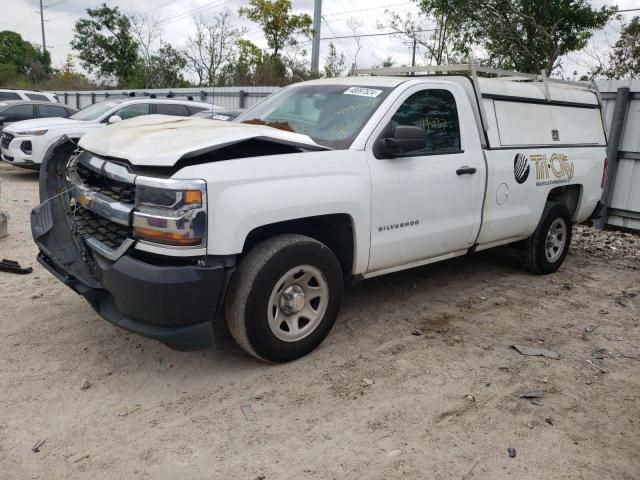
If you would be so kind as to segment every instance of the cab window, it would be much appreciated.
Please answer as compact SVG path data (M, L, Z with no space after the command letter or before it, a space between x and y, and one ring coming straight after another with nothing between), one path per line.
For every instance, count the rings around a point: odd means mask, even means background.
M155 105L156 111L158 114L180 116L187 116L191 114L185 105L178 104L159 103Z
M126 106L116 111L111 115L116 115L124 120L132 118L143 115L149 114L149 103L138 103Z
M21 98L17 93L13 92L1 92L0 90L0 100L20 100Z
M45 118L46 117L68 117L69 115L68 110L61 106L49 105L40 104L38 107L39 117Z
M398 109L391 120L391 126L395 127L399 125L414 126L425 129L426 148L421 150L406 153L412 156L457 153L461 152L460 130L456 102L450 91L438 89L431 89L418 92L410 96Z
M1 112L1 116L5 117L5 122L13 122L25 120L34 118L34 108L32 104L27 105L18 105L10 107Z
M50 99L46 96L41 94L37 94L28 93L24 94L31 100L44 101L50 101Z

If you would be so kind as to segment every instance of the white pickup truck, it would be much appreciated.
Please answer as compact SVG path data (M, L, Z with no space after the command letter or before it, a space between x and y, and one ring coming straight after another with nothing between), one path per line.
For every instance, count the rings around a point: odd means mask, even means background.
M606 142L598 93L588 85L567 84L529 77L481 78L473 68L469 74L406 76L359 76L319 80L293 85L276 93L230 122L150 115L129 120L87 134L77 144L61 141L47 154L41 173L41 204L32 211L32 229L42 265L85 298L102 317L119 326L185 351L213 345L214 319L224 317L234 339L244 350L263 360L281 363L307 354L322 342L336 320L345 286L359 280L443 260L510 243L520 250L524 268L543 275L558 270L568 251L573 223L586 221L597 209L602 190Z

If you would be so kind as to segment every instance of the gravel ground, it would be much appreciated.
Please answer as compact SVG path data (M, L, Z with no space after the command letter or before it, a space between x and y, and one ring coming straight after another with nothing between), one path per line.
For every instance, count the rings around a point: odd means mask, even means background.
M617 231L599 231L585 225L576 225L573 230L573 241L572 245L574 252L606 260L623 261L629 266L636 267L640 267L640 235L637 233L633 233Z
M0 255L34 267L31 275L0 274L0 476L3 480L99 478L197 479L500 479L637 479L640 468L640 300L638 237L576 227L576 243L560 272L543 278L522 272L506 248L366 281L348 291L337 324L323 345L312 354L291 364L272 366L253 361L223 336L215 349L190 353L174 352L153 341L128 334L100 319L81 298L54 279L35 262L36 250L30 236L27 213L36 204L37 176L0 164L1 207L11 213L10 236L0 240ZM559 352L560 359L524 356L509 347L515 343ZM542 399L519 398L531 390L543 390Z

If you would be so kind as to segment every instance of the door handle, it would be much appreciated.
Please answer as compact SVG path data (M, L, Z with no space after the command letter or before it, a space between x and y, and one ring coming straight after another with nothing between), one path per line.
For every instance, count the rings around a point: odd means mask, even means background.
M478 171L475 167L463 166L461 167L460 167L456 170L456 174L460 176L461 175L469 175L474 174Z

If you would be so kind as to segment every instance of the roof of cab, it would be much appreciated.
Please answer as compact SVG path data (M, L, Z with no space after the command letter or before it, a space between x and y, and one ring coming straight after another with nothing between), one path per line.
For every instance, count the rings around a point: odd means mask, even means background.
M436 82L451 81L455 83L466 82L471 78L467 75L459 74L443 75L388 76L378 75L365 75L328 78L301 82L305 85L345 85L389 87L393 88L405 82L412 81ZM545 87L543 82L535 82L516 80L511 80L503 78L492 78L478 77L481 93L485 95L540 100L545 101ZM584 87L550 82L546 83L549 90L550 100L593 105L598 105L598 99L594 90Z
M383 76L382 76L349 76L345 77L339 77L325 78L303 82L294 85L342 85L365 86L394 87L409 80L415 79L416 77Z

